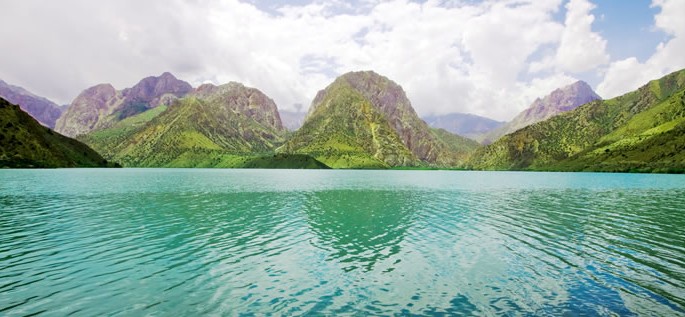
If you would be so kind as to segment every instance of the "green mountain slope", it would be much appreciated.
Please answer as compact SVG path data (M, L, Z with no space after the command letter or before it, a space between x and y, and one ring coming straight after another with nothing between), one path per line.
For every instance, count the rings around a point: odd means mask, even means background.
M28 114L21 110L20 107L0 98L0 167L22 168L27 167L47 167L51 168L62 167L107 167L109 163L97 153L84 144L73 139L63 136L43 126Z
M272 100L259 91L236 83L232 83L221 86L203 85L187 97L177 101L166 109L159 107L128 118L108 129L93 132L80 139L103 153L103 155L126 166L151 167L241 167L256 156L271 155L275 147L283 142L284 129L281 124L276 107Z
M535 124L503 137L495 143L480 149L473 156L469 166L479 169L494 169L588 171L685 171L683 127L685 114L683 96L685 89L685 69L649 83L635 91L613 99L604 101L595 101L542 122Z
M385 168L396 165L418 165L419 161L403 144L396 133L390 127L386 118L378 111L360 94L342 82L327 87L329 94L314 111L309 114L304 124L280 150L287 153L309 154L325 164L335 168Z
M335 168L384 168L400 166L419 166L423 165L444 166L454 166L460 164L478 144L474 142L455 135L439 137L427 124L418 117L401 87L390 80L373 72L350 72L338 78L326 88L318 93L302 126L278 151L286 153L308 154L329 166ZM460 143L469 145L463 147L456 145Z
M431 128L431 132L440 143L445 146L447 151L459 155L461 154L461 158L466 159L468 154L471 153L481 146L479 143L471 139L459 136L448 131L444 129Z

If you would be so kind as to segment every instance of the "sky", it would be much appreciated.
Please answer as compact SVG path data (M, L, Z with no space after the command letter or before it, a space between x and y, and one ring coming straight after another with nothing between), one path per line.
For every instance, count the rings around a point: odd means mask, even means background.
M259 89L272 98L281 110L308 109L316 92L324 88L338 76L350 71L373 70L401 84L419 115L465 112L508 121L536 99L577 80L586 80L605 100L635 89L649 81L685 67L685 1L681 0L428 0L420 1L398 0L379 1L263 0L63 0L59 1L23 0L3 2L0 12L0 79L62 104L69 104L82 90L100 83L111 83L118 89L129 88L143 78L168 71L196 87L203 83L221 84L236 81Z

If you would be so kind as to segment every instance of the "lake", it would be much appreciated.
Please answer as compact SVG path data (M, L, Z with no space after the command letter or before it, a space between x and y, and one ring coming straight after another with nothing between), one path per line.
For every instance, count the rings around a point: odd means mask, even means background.
M499 315L640 315L685 316L685 175L427 171L157 169L58 169L54 170L0 170L0 315L88 316L109 315L133 316L260 315Z

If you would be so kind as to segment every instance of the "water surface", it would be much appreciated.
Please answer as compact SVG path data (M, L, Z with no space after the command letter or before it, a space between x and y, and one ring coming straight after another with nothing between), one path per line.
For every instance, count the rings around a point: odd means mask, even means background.
M56 170L0 170L0 315L90 316L101 315L340 315L497 315L640 315L685 316L685 175L413 171L224 170L218 169L60 169Z

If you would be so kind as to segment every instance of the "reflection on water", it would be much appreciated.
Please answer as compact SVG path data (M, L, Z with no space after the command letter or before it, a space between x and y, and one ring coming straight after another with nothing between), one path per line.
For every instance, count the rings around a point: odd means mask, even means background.
M671 175L575 174L362 171L174 170L120 170L0 171L0 315L134 315L275 314L466 315L634 315L685 316L685 178Z
M374 270L374 265L398 254L401 248L400 244L412 224L411 215L418 210L418 201L414 200L411 192L395 191L387 191L339 190L308 193L303 209L306 213L308 223L312 230L318 237L313 243L330 253L329 258L343 264L342 269L347 272L358 269L368 272Z

